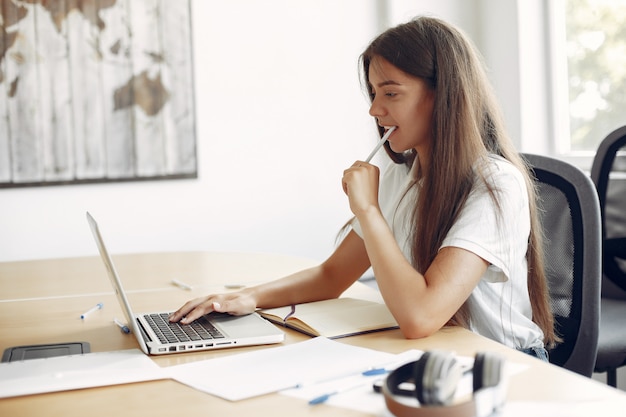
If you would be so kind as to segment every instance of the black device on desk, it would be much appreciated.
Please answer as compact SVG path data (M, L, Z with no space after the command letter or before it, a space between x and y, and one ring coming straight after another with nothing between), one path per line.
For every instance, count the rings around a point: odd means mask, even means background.
M20 346L6 348L3 354L2 362L12 362L35 359L90 353L90 344L87 342L73 342L69 343L47 344Z

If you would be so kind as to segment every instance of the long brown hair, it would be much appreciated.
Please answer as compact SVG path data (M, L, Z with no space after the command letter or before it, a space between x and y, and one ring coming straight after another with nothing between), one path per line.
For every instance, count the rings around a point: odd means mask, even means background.
M381 57L405 73L422 79L436 92L432 123L432 146L428 173L417 170L421 185L413 215L413 230L419 230L412 237L412 263L420 273L424 273L433 261L445 237L456 220L474 185L478 160L488 154L496 154L511 162L524 175L529 195L531 222L531 231L526 255L528 266L528 287L534 322L543 330L545 344L550 347L559 340L554 329L554 319L550 308L543 259L542 237L536 204L536 190L527 165L515 149L505 129L500 111L485 73L483 64L471 41L459 30L436 18L420 17L388 30L376 38L361 55L362 75L365 86L369 86L368 73L373 57ZM386 143L385 150L394 162L410 165L418 163L414 150L400 154L393 152ZM452 317L452 322L468 327L470 318L465 305ZM497 205L497 195L482 173L478 172Z

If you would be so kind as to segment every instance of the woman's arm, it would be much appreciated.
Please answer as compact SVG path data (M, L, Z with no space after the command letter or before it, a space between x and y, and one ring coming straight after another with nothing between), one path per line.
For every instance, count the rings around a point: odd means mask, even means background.
M358 216L363 232L364 241L383 299L396 319L405 337L410 338L418 338L427 336L435 332L445 325L469 296L487 269L487 262L473 253L463 249L454 247L446 247L441 249L424 275L421 274L405 259L380 211Z
M351 209L360 223L364 244L380 290L385 302L398 323L405 337L410 338L418 338L430 335L446 324L469 296L485 272L488 265L484 259L466 250L454 247L442 248L424 275L418 272L403 254L380 210L378 202L378 183L379 171L377 167L363 162L356 162L353 166L344 172L343 187L349 198Z
M324 262L318 266L301 271L280 279L236 292L211 295L194 299L188 302L170 316L170 320L188 323L200 317L213 311L225 312L235 315L244 315L252 312L259 308L269 308L332 298L336 298L359 278L370 266L363 240L351 230L330 257Z

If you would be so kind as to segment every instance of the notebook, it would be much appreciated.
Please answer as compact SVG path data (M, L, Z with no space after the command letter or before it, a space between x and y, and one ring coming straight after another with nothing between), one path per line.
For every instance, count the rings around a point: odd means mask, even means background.
M282 307L259 310L259 314L270 321L294 329L311 336L321 336L333 339L372 332L399 328L398 324L385 304L372 301L350 298L338 298L300 304L289 307Z
M168 322L169 312L162 311L134 314L129 303L121 282L109 253L104 243L98 224L88 212L87 219L114 290L131 329L144 353L154 355L206 350L241 346L280 343L284 340L284 332L271 323L255 313L244 316L234 316L215 312L208 314L188 325L183 325Z

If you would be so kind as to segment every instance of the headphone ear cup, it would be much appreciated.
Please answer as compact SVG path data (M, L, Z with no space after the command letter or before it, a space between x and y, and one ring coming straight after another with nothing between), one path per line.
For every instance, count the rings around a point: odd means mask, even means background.
M503 375L505 359L497 353L478 353L475 357L473 369L473 380L474 394L471 400L452 403L456 388L464 373L463 368L457 361L454 354L438 351L427 351L417 361L405 363L394 370L385 378L382 389L387 408L395 417L459 416L466 417L496 413L504 407L506 396L506 386ZM407 396L416 398L421 405L409 404L397 397Z
M422 355L415 363L414 368L414 375L415 395L420 404L425 404L427 400L424 397L424 387L423 376L425 372L425 367L431 355L431 351L425 351Z
M476 354L473 369L473 391L475 392L483 388L495 387L499 384L502 378L504 362L500 356L492 352L480 352Z
M473 375L473 392L480 390L483 386L483 370L485 358L485 354L482 352L478 352L475 356L474 363L472 371Z
M454 396L455 391L462 374L462 369L452 354L438 351L425 352L417 362L415 368L415 378L416 396L419 402L424 405L446 405L450 403Z

